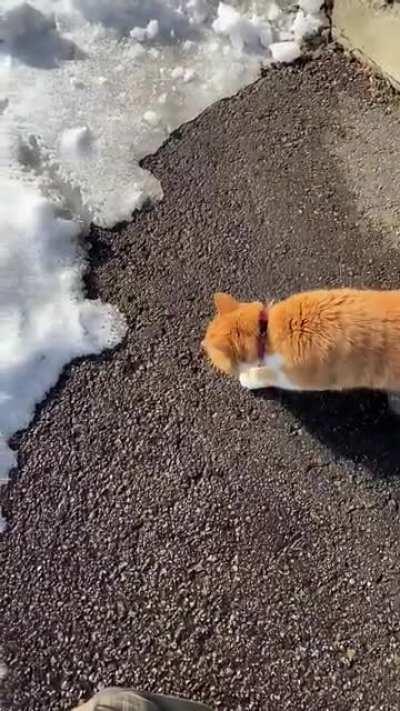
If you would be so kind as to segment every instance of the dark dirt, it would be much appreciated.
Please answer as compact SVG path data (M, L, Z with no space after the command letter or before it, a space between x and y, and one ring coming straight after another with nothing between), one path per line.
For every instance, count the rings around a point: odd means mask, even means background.
M345 142L339 110L347 96L355 106L354 121L369 112L372 102L368 77L338 54L327 54L307 66L273 71L236 97L218 104L181 130L145 165L163 182L164 202L135 216L132 224L112 232L93 231L89 293L118 305L129 320L129 334L117 352L72 364L28 431L18 439L20 471L5 493L4 503L10 526L0 543L0 631L8 673L4 683L5 700L10 711L66 710L101 684L121 684L201 698L215 708L265 710L394 710L400 704L400 486L400 424L388 415L384 398L378 395L314 396L255 396L210 371L198 352L202 331L210 314L212 290L229 289L242 298L280 297L295 290L326 285L399 286L400 254L380 230L362 219L342 161L328 146ZM379 104L383 127L387 106Z

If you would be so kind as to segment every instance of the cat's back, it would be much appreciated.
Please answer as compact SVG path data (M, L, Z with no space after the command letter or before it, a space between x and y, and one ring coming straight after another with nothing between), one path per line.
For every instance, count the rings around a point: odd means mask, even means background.
M278 340L286 340L300 334L304 342L311 341L329 344L338 339L363 339L365 343L374 339L391 341L400 347L400 290L387 291L348 289L325 289L298 293L291 296L272 307L270 320L272 329Z
M294 317L313 320L324 319L333 320L366 318L373 319L400 318L400 290L369 290L342 288L344 289L325 289L296 293L278 304L283 306L282 311Z
M366 387L391 390L400 390L400 290L384 291L345 289L331 289L306 292L295 294L271 309L271 329L270 336L271 352L279 353L289 367L291 376L304 388L319 389Z

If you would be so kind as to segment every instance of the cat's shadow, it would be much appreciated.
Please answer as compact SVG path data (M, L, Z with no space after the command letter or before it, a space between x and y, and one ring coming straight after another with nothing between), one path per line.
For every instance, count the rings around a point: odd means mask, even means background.
M387 479L400 478L400 418L393 415L388 408L386 396L375 393L358 392L334 394L330 393L296 393L267 390L253 391L255 397L267 400L277 400L296 417L304 428L329 448L336 459L352 460L356 465L369 470L375 479Z

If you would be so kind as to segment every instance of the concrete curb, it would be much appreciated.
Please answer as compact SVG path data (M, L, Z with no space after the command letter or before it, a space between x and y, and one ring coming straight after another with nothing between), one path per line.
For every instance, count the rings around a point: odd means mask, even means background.
M388 79L396 89L400 91L400 4L399 0L390 1L386 0L334 0L332 12L332 36L341 45L369 64L378 72Z

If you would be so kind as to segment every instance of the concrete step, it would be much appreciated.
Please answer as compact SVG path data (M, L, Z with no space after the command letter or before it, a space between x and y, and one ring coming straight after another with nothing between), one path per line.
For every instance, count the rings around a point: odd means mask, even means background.
M400 0L335 0L333 5L332 18L332 31L334 39L340 44L371 65L391 82L400 91Z

